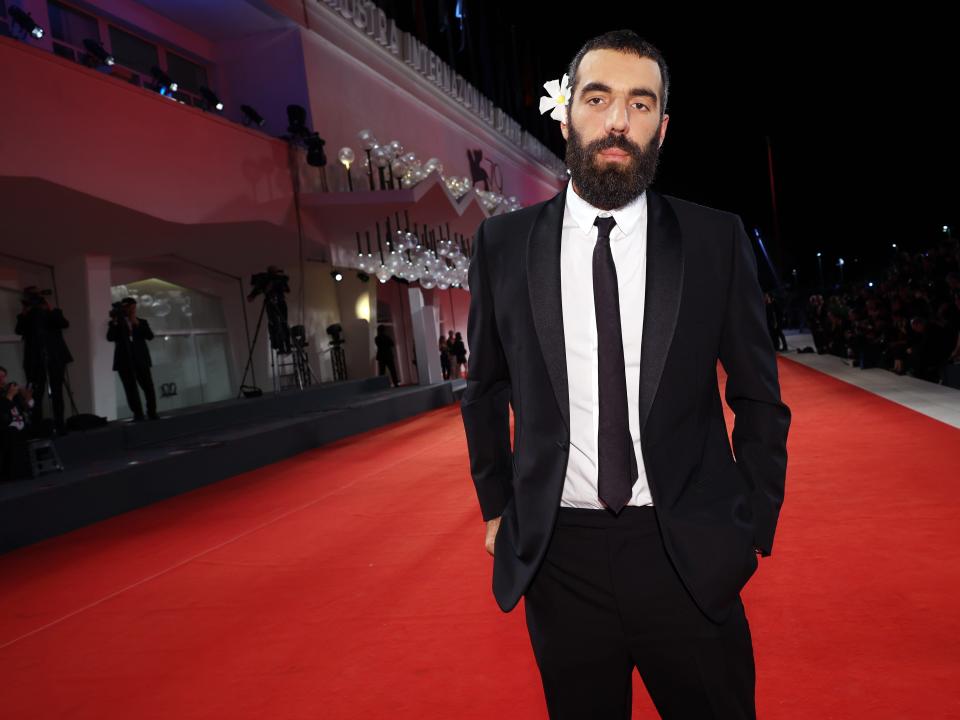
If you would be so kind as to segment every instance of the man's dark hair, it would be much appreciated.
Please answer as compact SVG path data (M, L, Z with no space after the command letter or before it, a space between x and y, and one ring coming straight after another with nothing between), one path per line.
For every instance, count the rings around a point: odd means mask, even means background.
M568 84L570 88L570 104L575 96L577 81L577 74L581 60L590 50L607 49L625 53L631 53L641 58L648 58L657 62L659 67L662 80L661 96L659 100L661 121L666 111L668 102L669 84L669 73L667 65L659 50L632 30L622 29L605 33L586 42L577 53L570 64L568 71Z

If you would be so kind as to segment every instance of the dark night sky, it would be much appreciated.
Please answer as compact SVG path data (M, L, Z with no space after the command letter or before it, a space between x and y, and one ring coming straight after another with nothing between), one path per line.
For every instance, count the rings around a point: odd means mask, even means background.
M759 227L784 276L797 267L802 282L816 272L815 250L823 250L827 266L844 256L850 273L855 257L863 265L885 262L892 241L915 251L935 244L944 223L960 230L958 163L960 159L957 38L945 17L916 7L883 16L871 8L870 15L837 17L835 4L818 10L809 5L732 16L727 12L710 17L689 8L662 11L645 4L637 13L618 9L616 4L560 12L560 4L485 0L466 3L469 41L461 53L455 29L453 46L436 29L429 3L422 24L430 34L429 44L463 74L563 158L564 143L558 124L536 110L544 81L561 77L582 42L611 29L631 28L660 48L671 70L670 120L655 187L659 191L741 214L748 229ZM775 242L765 140L768 135L773 148L781 242Z

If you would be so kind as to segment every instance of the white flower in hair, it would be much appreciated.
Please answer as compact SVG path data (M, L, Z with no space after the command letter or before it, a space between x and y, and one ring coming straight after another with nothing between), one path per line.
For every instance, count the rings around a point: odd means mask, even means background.
M567 106L569 104L570 92L568 84L568 75L564 74L561 80L553 80L546 82L543 86L550 95L540 97L540 104L539 108L541 115L548 110L552 109L550 116L553 119L565 122Z

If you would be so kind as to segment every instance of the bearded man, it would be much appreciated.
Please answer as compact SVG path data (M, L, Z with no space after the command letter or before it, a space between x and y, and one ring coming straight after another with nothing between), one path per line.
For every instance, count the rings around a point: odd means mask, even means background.
M751 636L740 591L758 567L757 555L770 556L784 494L790 409L781 401L776 354L768 333L755 256L740 216L651 190L667 127L668 69L659 51L630 30L594 37L577 53L567 73L572 82L560 117L570 181L553 199L483 221L477 231L469 273L468 380L461 402L472 476L485 524L485 547L493 557L493 593L502 611L509 612L524 597L525 618L551 718L630 718L632 673L636 667L661 716L668 718L755 718L755 670ZM718 358L727 373L725 400L735 414L732 452L723 415L716 368ZM514 439L510 445L509 406L514 413Z

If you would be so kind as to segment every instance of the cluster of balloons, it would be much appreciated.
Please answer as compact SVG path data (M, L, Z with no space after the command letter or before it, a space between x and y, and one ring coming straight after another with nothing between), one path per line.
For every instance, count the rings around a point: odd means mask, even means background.
M443 179L449 191L459 200L472 188L472 183L469 177L462 177L450 176Z
M489 212L493 212L498 206L502 206L506 212L511 212L520 208L520 204L515 196L505 197L493 191L485 191L476 187L475 192L479 198L482 206Z
M157 292L153 294L142 292L137 288L120 285L112 288L111 292L113 301L117 302L126 297L133 297L137 302L137 315L161 318L168 317L175 307L185 317L192 317L191 298L181 290L175 289Z
M470 259L465 256L459 246L448 240L438 241L436 253L427 246L420 245L418 236L410 231L396 230L393 237L393 249L384 259L382 263L369 253L358 253L358 267L364 272L376 275L380 283L385 283L393 276L409 281L419 281L421 286L426 289L437 288L444 290L450 287L466 287Z
M432 157L422 163L414 152L407 152L399 141L393 140L385 144L380 144L370 129L363 129L357 134L364 150L370 150L369 162L365 151L362 166L365 170L372 164L376 168L390 168L394 177L399 179L402 188L410 188L427 178L432 171L442 176L443 166L439 159ZM344 147L338 152L341 162L352 163L355 156L352 148Z

